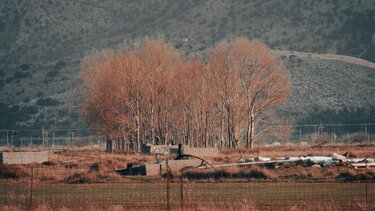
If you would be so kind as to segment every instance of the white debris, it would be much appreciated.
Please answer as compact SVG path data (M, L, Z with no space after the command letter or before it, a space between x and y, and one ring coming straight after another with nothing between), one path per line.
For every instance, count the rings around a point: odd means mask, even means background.
M287 160L294 161L304 160L302 158L304 157L288 157Z
M281 146L280 142L274 142L270 145L273 146Z
M325 167L335 165L342 163L349 163L353 165L363 166L361 165L366 163L370 165L367 166L375 166L375 158L355 158L349 159L342 155L335 153L334 153L332 157L322 156L305 156L285 157L281 157L274 160L270 158L266 157L259 157L243 159L240 160L240 165L249 164L256 164L263 163L261 164L270 163L268 164L275 163L281 163L296 162L301 161L306 165L311 165L311 167ZM280 166L275 166L278 167Z
M345 156L338 154L334 153L332 158L335 160L342 161L340 162L345 162L347 160Z
M255 161L271 161L271 158L265 157L257 157L256 156Z
M303 157L303 160L306 161L310 161L314 163L324 162L329 160L333 160L333 158L332 157L318 156L306 156L308 157Z
M330 166L334 164L335 163L333 159L328 160L324 161L321 165L324 167Z
M373 158L367 158L366 161L367 159L367 163L375 163L375 159Z
M350 158L352 159L347 159L347 161L351 163L355 163L364 162L365 158Z

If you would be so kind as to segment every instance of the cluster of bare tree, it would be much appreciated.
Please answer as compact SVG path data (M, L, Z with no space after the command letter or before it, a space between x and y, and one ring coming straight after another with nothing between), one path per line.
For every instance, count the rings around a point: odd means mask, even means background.
M109 51L103 51L88 56L84 59L78 91L82 101L81 106L83 117L91 128L98 132L107 136L110 144L114 139L120 149L138 151L142 143L163 144L172 144L181 143L197 147L220 146L235 147L241 144L251 148L254 142L263 131L273 131L274 135L286 134L280 130L268 130L273 124L263 120L272 118L271 111L273 107L285 103L290 89L290 75L285 71L279 58L272 54L269 48L263 43L256 41L250 41L246 38L240 37L229 43L225 42L219 43L206 58L183 58L176 49L159 40L146 40L121 49L115 52Z

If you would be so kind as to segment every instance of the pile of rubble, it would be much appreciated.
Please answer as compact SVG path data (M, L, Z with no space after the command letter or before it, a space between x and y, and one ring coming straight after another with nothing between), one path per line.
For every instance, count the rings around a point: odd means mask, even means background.
M276 159L272 159L267 157L257 157L239 160L239 162L235 163L211 165L209 162L199 157L192 155L183 153L182 144L177 149L177 155L175 158L168 161L160 161L158 160L146 163L131 163L125 168L114 170L121 175L145 175L152 176L161 175L167 171L173 171L171 172L181 171L187 168L198 168L203 169L218 168L222 168L234 166L239 166L261 165L272 168L286 168L294 166L300 166L318 168L322 168L330 166L352 166L355 168L366 168L375 167L375 158L348 158L342 155L334 153L332 157L322 156L310 156L288 157L284 157Z
M271 158L263 157L259 157L244 159L240 159L239 163L233 164L227 164L217 165L214 167L238 166L250 165L259 164L270 165L276 168L283 167L291 166L291 164L296 165L301 165L320 168L331 166L344 165L350 165L356 168L368 168L375 167L375 158L348 158L342 155L334 153L332 157L322 156L309 156L289 157L285 157L272 160Z

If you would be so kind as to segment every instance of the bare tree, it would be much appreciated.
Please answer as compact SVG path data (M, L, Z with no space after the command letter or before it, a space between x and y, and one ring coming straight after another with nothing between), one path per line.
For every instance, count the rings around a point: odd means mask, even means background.
M80 79L80 85L77 90L81 99L82 116L89 126L98 132L106 135L108 139L108 151L112 151L112 141L116 141L117 148L139 151L142 143L150 142L154 144L171 144L182 143L198 147L221 146L236 147L241 143L242 137L246 133L246 146L252 147L257 137L255 134L257 125L260 120L269 118L268 114L273 107L283 104L286 100L290 87L290 75L284 70L280 61L264 44L244 38L239 38L230 43L219 43L205 61L201 58L186 59L181 57L177 50L161 41L148 39L120 49L116 52L106 51L97 52L86 57L84 61Z
M246 98L247 110L247 127L246 146L252 148L255 140L255 130L258 119L264 112L278 105L281 105L286 102L290 89L290 75L285 71L279 58L271 53L270 49L264 44L258 41L250 41L246 38L242 37L234 40L232 44L233 58L233 65L234 71L238 74L241 86L241 90Z

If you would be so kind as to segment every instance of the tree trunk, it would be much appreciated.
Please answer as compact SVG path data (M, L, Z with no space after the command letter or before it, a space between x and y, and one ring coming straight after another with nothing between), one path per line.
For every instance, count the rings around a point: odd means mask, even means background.
M220 141L220 146L222 149L223 145L223 127L224 123L223 125L224 119L224 113L223 108L220 112L221 115L220 120L219 136L219 140L217 141Z
M121 148L123 152L125 149L125 141L122 137L121 142Z
M186 120L187 122L186 117L186 109L183 109L183 126L182 137L183 135L182 139L182 143L183 145L187 144L187 124Z
M106 152L108 153L112 153L113 150L112 145L112 140L107 137L106 142Z
M205 132L204 137L205 141L204 139L204 144L205 148L207 148L208 136L208 113L206 110L205 115L205 127L204 134Z
M140 141L141 137L140 124L140 107L138 99L137 102L137 112L136 116L137 115L136 119L137 135L137 151L140 152L140 143L141 145Z
M254 130L255 132L254 117L252 113L250 116L250 120L248 126L248 143L249 143L247 147L250 147L250 149L253 149L254 145Z
M155 110L154 106L152 106L151 111L151 122L150 127L151 125L151 136L152 144L154 145L156 144L155 137L156 134L155 133L156 126L155 121L156 119L155 114Z
M231 140L232 142L231 138L232 134L231 136L231 126L230 122L231 118L230 110L229 106L226 107L227 111L227 129L228 141L227 139L228 143L228 147L231 148Z

